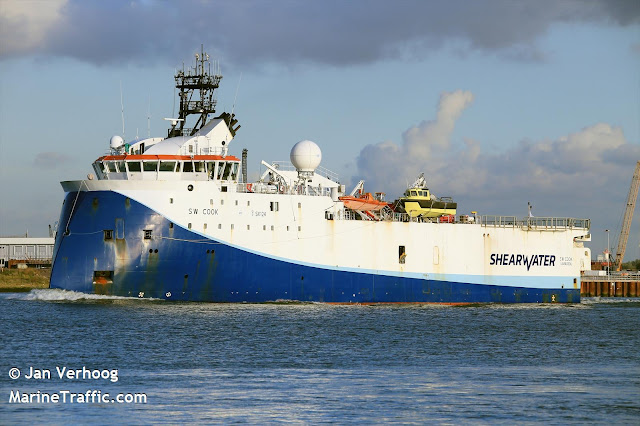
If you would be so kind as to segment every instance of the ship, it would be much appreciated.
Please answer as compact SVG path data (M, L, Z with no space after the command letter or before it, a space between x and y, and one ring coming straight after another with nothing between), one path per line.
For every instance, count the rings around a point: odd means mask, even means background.
M426 184L426 180L422 172L416 180L408 187L403 196L393 203L393 210L401 212L406 212L410 217L414 218L418 217L423 218L437 218L447 216L448 221L450 216L455 216L457 211L457 203L453 201L451 197L437 197L431 193Z
M179 116L170 118L167 136L126 141L120 136L110 137L108 152L93 162L93 172L84 179L60 182L65 193L56 234L50 287L86 293L162 300L252 303L267 302L313 302L343 304L425 303L456 304L489 303L576 303L580 301L580 269L589 269L590 251L582 244L590 239L590 219L559 217L520 217L504 215L473 215L474 220L435 221L384 206L382 196L370 198L362 193L347 194L337 174L321 166L322 153L317 143L305 139L294 144L287 161L262 161L254 182L247 181L247 150L239 157L232 155L229 148L240 127L233 111L216 113L216 93L222 78L218 66L202 49L195 56L195 65L176 71L174 83L180 99Z

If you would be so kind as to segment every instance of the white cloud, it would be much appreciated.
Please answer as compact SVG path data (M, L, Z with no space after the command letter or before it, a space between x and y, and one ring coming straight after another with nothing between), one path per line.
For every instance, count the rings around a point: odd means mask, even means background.
M60 153L56 152L40 152L35 156L34 161L34 165L41 168L46 169L54 169L65 164L69 162L72 158L65 154Z
M594 203L601 206L623 202L636 161L640 160L640 145L629 143L620 127L604 123L598 123L553 140L549 139L534 141L524 139L503 152L484 152L478 140L467 137L463 143L452 143L451 137L456 121L473 100L472 93L459 90L441 95L436 120L424 122L405 131L401 145L391 141L366 146L357 157L358 174L352 180L365 179L368 191L386 191L390 200L403 192L407 182L411 182L420 172L424 172L430 187L437 195L454 196L463 210L479 210L486 214L518 214L518 208L530 200L537 201L538 215L565 215L600 218L600 222L606 222L606 209L594 209Z
M63 16L61 12L68 0L0 0L0 7L0 49L0 56L32 50L36 50L43 41L50 30L59 24Z
M401 193L407 180L412 182L418 174L424 171L429 175L440 173L443 168L443 164L435 160L441 157L442 153L449 153L451 148L450 137L456 122L460 115L473 101L473 94L468 91L458 90L454 92L446 92L441 95L436 119L431 121L424 121L418 125L410 128L403 133L403 144L397 145L391 141L387 141L373 145L367 145L361 152L357 160L359 172L366 181L373 187L383 187L391 193ZM474 155L477 156L477 147L471 141L467 146L471 149L467 156L472 159Z

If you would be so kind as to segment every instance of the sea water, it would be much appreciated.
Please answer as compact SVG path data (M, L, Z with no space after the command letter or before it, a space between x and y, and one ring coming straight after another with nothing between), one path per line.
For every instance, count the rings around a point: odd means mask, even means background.
M199 422L204 423L350 423L373 424L473 423L512 424L516 422L640 424L640 299L585 299L579 304L443 306L436 305L398 306L337 306L321 304L236 304L184 303L95 296L59 290L35 290L25 294L0 294L0 424L91 423L143 424Z

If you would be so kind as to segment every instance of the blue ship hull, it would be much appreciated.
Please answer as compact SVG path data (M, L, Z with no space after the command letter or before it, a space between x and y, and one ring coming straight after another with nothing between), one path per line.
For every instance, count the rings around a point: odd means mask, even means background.
M541 303L547 302L576 303L580 301L579 289L542 289L452 282L335 270L302 265L255 254L197 234L172 223L160 214L114 191L68 192L62 211L54 251L50 287L88 293L185 301L233 302L264 302L288 300L310 302L347 303ZM151 226L154 230L151 239L144 239L144 231ZM111 237L105 236L105 230L113 230Z

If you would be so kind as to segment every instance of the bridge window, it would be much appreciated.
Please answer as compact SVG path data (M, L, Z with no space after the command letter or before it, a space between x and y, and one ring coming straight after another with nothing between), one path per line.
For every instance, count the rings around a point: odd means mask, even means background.
M224 172L222 179L223 180L228 180L231 173L232 167L233 164L231 162L227 162L225 167Z
M144 161L143 164L143 168L145 172L149 172L147 171L153 172L157 171L158 163L157 161Z
M225 165L225 162L218 162L217 180L222 180L223 173Z
M183 167L183 172L193 172L193 166L192 162L188 161L185 161Z
M172 172L174 171L176 162L174 161L160 161L159 171L164 172Z
M109 172L117 172L115 162L113 162L109 161L111 162L106 162Z
M140 172L141 170L141 166L139 161L129 161L127 165L129 172Z
M123 161L118 161L117 164L119 172L124 173L126 173L125 162Z
M208 162L207 165L207 170L208 176L210 180L213 180L215 176L215 162Z
M234 181L237 179L238 170L239 168L239 164L237 163L232 163L232 170L231 174L230 179Z
M203 162L194 162L194 166L195 172L205 172L205 163Z

